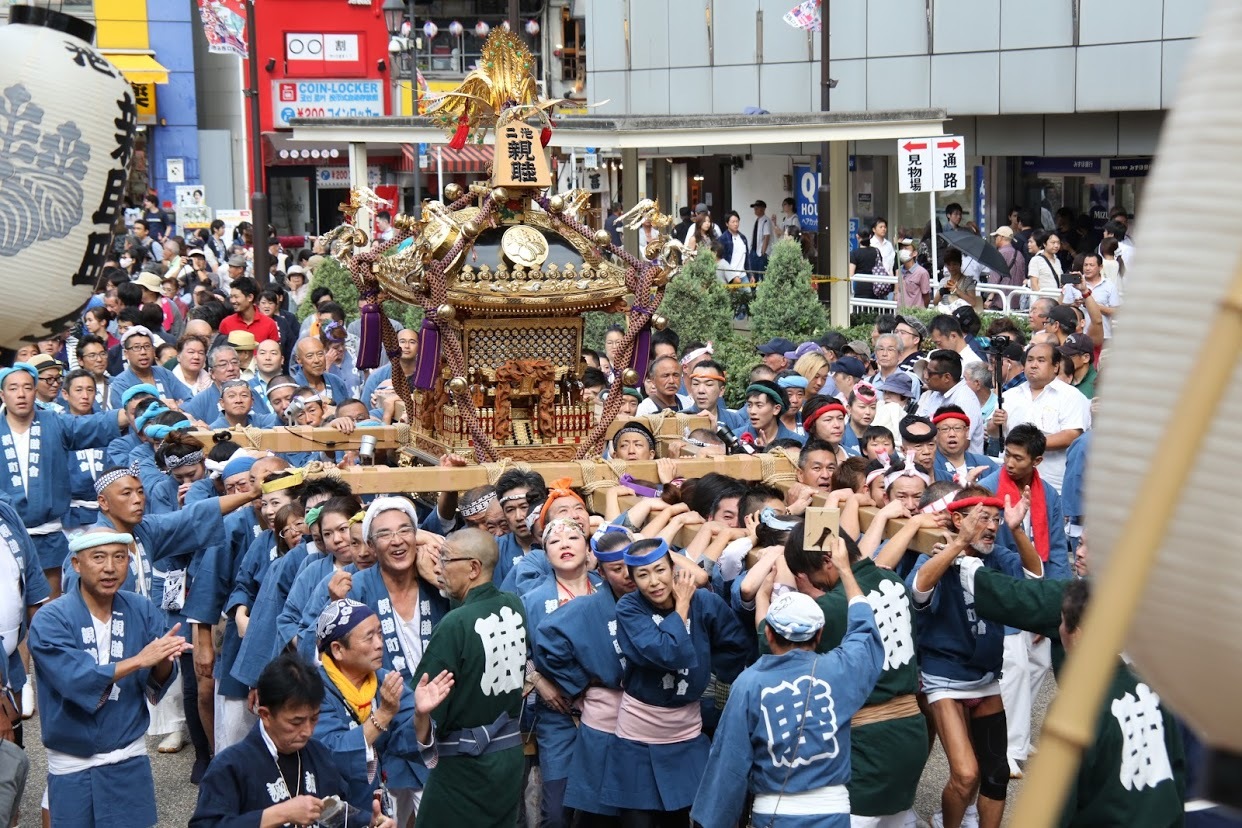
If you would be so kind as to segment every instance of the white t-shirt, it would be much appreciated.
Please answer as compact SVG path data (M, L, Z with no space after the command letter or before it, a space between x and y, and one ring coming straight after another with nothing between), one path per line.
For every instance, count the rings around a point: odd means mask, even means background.
M421 619L418 602L416 602L412 618L407 620L394 610L394 615L397 620L397 632L403 647L408 665L416 665L421 660L423 653L422 638L420 632Z
M1121 303L1117 283L1105 278L1096 285L1085 285L1092 291L1092 297L1100 307L1117 308ZM1102 315L1103 338L1107 340L1112 338L1112 319L1107 315ZM1090 330L1090 323L1088 319L1087 330Z
M1024 382L1004 394L1004 406L1007 413L1007 431L1022 423L1034 424L1047 436L1069 429L1090 430L1092 420L1089 400L1077 389L1057 378L1033 398L1029 384ZM1060 493L1066 465L1067 449L1049 450L1045 454L1039 469L1040 476Z
M757 255L766 255L771 252L772 244L771 238L772 234L772 221L770 217L765 214L754 219L755 224L752 224L753 248ZM766 252L761 254L760 251L765 251L765 246L764 242L765 238L769 240L766 246ZM748 242L752 240L748 237Z
M24 488L28 491L28 486L29 476L30 430L29 429L23 432L11 431L13 443L19 465Z
M25 603L22 597L20 585L24 575L7 541L0 541L0 636L3 640L4 656L11 656L16 649L22 617L26 610Z
M643 400L639 405L635 416L647 416L659 413L662 410L654 399L649 397ZM688 396L677 394L677 398L680 404L680 410L685 410L693 405L693 399Z
M886 273L893 273L896 255L894 246L887 238L883 239L873 235L870 241L870 246L879 251Z

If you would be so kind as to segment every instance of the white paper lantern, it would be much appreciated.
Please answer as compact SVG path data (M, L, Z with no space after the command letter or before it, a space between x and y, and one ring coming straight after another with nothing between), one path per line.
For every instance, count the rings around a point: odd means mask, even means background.
M0 27L0 52L5 58L0 69L0 263L4 277L4 301L0 303L0 346L17 347L21 341L63 330L91 295L111 241L111 225L120 211L138 111L130 83L92 45L94 27L70 15L41 8L15 6L10 9L9 24Z
M478 37L482 38L486 37L490 30L489 24L485 21L480 20L474 28L474 32Z
M464 33L464 25L458 21L454 20L449 25L449 32L454 37L459 37Z
M424 23L423 30L424 34L429 40L435 38L439 30L437 24L430 20L429 20Z
M1193 726L1210 748L1242 754L1242 721L1234 693L1242 678L1242 571L1237 562L1242 525L1237 490L1242 454L1242 363L1214 316L1229 305L1242 258L1237 245L1221 244L1211 267L1186 267L1183 222L1193 216L1197 238L1226 240L1235 237L1242 214L1242 166L1237 165L1237 136L1242 129L1242 4L1215 2L1183 70L1175 105L1164 124L1156 163L1145 185L1139 256L1126 275L1126 300L1106 362L1087 475L1086 503L1094 570L1103 585L1114 571L1128 567L1132 549L1117 546L1128 526L1153 535L1152 511L1138 504L1140 488L1150 469L1166 481L1179 460L1192 463L1186 482L1174 496L1160 498L1173 509L1126 642L1126 652L1161 698ZM1205 400L1214 390L1222 394L1220 403L1203 429L1196 429L1174 412L1181 400L1190 399L1206 413ZM1203 434L1198 450L1179 457L1169 442L1173 434ZM1211 357L1200 353L1227 355L1221 383L1209 379ZM1152 390L1165 382L1160 403L1153 404Z
M533 18L526 23L525 28L526 32L532 37L537 36L540 30L540 25L538 21Z

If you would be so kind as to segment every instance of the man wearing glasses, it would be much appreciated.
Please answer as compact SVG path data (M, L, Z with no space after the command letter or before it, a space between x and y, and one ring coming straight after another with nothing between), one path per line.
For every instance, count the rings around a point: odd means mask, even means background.
M41 409L53 411L57 413L65 413L65 406L58 400L62 389L64 372L66 367L53 356L46 353L41 353L32 358L29 363L38 373L38 381L35 388L36 394L37 406Z
M441 595L436 580L436 570L442 551L440 537L417 530L417 513L409 499L389 496L377 498L369 507L362 522L363 539L376 555L377 565L353 574L348 597L365 605L378 616L384 644L383 668L400 673L407 686L414 686L419 664L428 648L433 633L449 610L448 600ZM386 772L388 789L396 801L398 815L409 816L415 812L429 773L422 760L395 756L383 756L382 764Z
M129 367L117 376L113 382L110 394L111 408L120 408L122 394L133 385L148 384L157 388L162 399L176 404L190 399L192 395L188 388L175 377L171 371L155 364L154 337L149 329L141 325L135 325L123 333L121 345Z
M930 353L926 373L927 391L920 397L917 414L930 419L941 406L952 405L959 407L969 420L969 435L968 450L982 455L985 432L981 408L977 396L962 379L963 373L962 357L952 350L940 349Z
M231 345L218 345L209 352L207 358L207 366L212 384L194 396L183 408L184 412L204 423L211 423L220 416L220 406L222 390L225 384L235 380L240 380L241 371L239 354Z
M112 410L112 403L110 393L111 378L107 371L108 353L106 343L98 336L87 334L79 339L76 346L76 354L80 368L90 373L95 381L95 411Z
M515 823L521 794L524 757L519 727L529 640L523 606L517 595L499 592L492 579L499 553L495 538L481 529L469 528L451 534L440 552L440 580L448 595L462 604L448 613L436 628L417 668L418 684L424 684L446 672L455 680L449 696L433 713L434 728L430 744L421 744L425 764L431 769L418 814L417 826L466 825L507 825Z

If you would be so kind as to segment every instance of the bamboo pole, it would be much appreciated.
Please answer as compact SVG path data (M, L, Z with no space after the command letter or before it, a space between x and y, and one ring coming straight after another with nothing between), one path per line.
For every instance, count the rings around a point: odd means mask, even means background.
M1204 325L1213 335L1204 341L1193 374L1187 375L1182 390L1170 398L1177 401L1161 451L1150 460L1131 513L1114 548L1107 577L1096 580L1096 591L1084 618L1082 639L1069 655L1058 694L1044 723L1038 752L1020 795L1012 824L1021 828L1056 825L1084 748L1094 740L1097 717L1120 651L1185 486L1242 352L1242 266L1237 267L1231 287L1211 320Z

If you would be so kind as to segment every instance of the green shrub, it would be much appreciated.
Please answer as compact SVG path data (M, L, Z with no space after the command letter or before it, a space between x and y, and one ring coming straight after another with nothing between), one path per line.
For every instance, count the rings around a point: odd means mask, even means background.
M315 270L311 282L311 291L295 311L299 321L304 320L314 309L310 296L314 289L322 286L331 290L335 302L341 305L345 312L348 323L356 320L360 316L359 294L347 269L333 258L325 258ZM401 323L404 327L417 329L421 324L424 313L421 307L388 300L383 306L386 314L391 318Z
M811 265L803 256L799 244L789 239L783 239L772 249L763 280L757 287L754 300L750 303L750 319L754 341L763 342L774 337L785 337L796 343L811 340L821 335L827 327L826 311L811 283Z
M682 344L694 341L720 343L732 335L733 312L729 292L716 276L716 260L710 250L703 249L690 260L667 286L659 311L668 321L670 326L679 336Z

